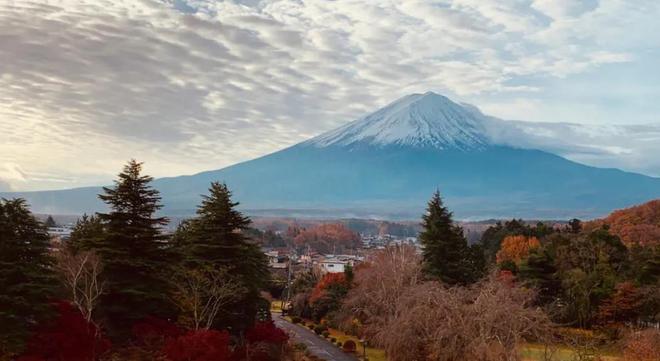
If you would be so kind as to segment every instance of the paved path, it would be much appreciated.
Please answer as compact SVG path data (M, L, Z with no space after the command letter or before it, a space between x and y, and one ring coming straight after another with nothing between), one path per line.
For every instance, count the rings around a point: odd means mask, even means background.
M316 356L328 361L356 361L357 359L353 355L345 353L328 341L323 338L318 336L312 331L302 326L290 323L278 314L273 314L273 320L278 327L287 331L292 339L297 342L305 344L310 352Z

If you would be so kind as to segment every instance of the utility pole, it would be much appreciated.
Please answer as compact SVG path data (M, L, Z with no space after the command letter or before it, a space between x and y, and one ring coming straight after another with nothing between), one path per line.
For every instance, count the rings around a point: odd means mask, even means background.
M292 269L292 252L290 249L288 259L287 274L286 295L286 303L284 298L283 297L281 308L283 313L284 313L285 307L284 309L285 304L288 305L290 301L290 289L291 285Z

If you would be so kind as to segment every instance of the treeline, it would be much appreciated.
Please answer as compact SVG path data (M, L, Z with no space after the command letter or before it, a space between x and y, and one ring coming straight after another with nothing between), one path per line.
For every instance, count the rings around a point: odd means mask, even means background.
M585 228L579 220L572 220L567 227L553 228L543 224L528 226L518 219L493 226L483 234L482 242L491 261L497 268L517 281L537 291L536 304L543 307L555 322L572 326L601 329L616 334L621 326L639 324L657 324L660 320L660 247L643 242L631 242L627 247L618 236L612 233L607 225Z
M259 246L245 234L251 221L239 212L225 184L211 183L208 195L203 196L195 217L182 223L173 235L163 233L168 220L156 214L161 207L159 193L149 185L153 178L142 174L142 164L132 160L124 167L113 187L104 188L100 197L108 206L109 212L82 217L77 223L68 242L56 248L51 245L44 225L36 220L23 200L0 200L0 359L36 360L199 360L280 360L288 337L270 321L269 302L260 295L270 281L267 261Z

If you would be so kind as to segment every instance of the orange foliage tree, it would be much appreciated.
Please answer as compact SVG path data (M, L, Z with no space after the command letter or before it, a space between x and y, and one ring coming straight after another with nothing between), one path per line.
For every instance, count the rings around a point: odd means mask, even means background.
M344 273L326 273L323 277L317 284L313 290L310 297L310 302L313 303L324 297L327 293L327 290L336 287L343 287L348 288L348 284Z
M636 244L643 246L651 246L660 245L660 198L640 205L625 209L615 211L607 217L603 219L590 222L586 225L587 229L595 229L607 224L610 228L610 232L620 237L623 243L629 246Z
M328 224L323 224L307 229L300 230L294 239L295 243L299 246L308 245L320 252L326 253L331 252L341 251L348 248L356 248L359 244L359 235L346 227L342 224L336 223L330 223Z
M528 237L520 235L516 236L507 236L502 242L501 247L496 256L497 263L501 263L506 261L510 261L517 263L529 255L530 251L540 246L539 240L535 237Z

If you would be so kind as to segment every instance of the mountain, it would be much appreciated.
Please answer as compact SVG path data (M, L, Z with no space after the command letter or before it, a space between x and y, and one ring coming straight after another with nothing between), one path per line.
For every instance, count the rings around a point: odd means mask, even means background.
M425 94L413 94L400 99L377 111L337 129L321 135L302 144L323 147L336 145L346 147L366 145L379 146L395 145L404 147L408 146L418 148L426 147L440 150L453 149L468 151L482 149L490 143L486 135L486 119L471 109L459 105L443 96L429 92Z
M590 218L605 215L610 211L660 197L660 179L618 170L590 167L541 150L517 147L501 140L501 134L511 133L512 123L484 115L476 107L456 103L443 96L431 92L406 96L377 111L334 130L280 151L252 160L221 169L193 175L158 179L153 183L162 193L165 213L172 215L191 214L212 180L226 181L243 208L253 215L285 215L307 217L371 217L401 219L416 219L422 214L427 200L436 189L440 190L448 205L462 219L515 217L536 218ZM37 213L77 213L94 211L102 207L94 195L101 189L92 187L60 191L48 191L3 195L26 197Z

